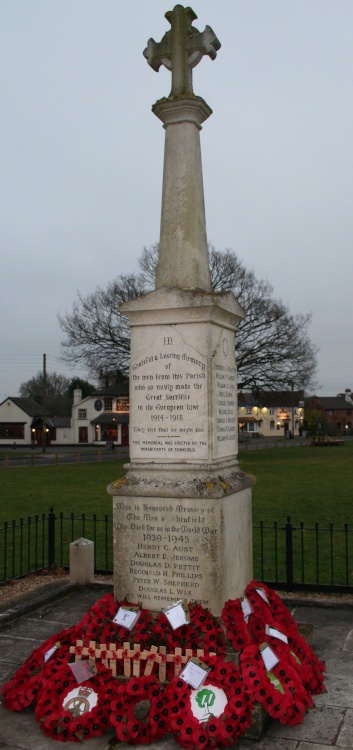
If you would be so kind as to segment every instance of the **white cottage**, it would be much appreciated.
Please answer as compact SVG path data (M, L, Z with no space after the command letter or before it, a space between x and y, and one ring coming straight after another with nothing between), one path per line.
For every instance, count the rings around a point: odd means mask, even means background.
M71 435L72 444L89 444L99 446L111 445L122 446L129 446L129 384L127 379L116 385L106 386L94 392L82 400L82 391L78 387L74 392L74 398L72 410Z
M43 437L43 410L41 405L31 398L17 397L7 397L0 405L0 445L15 445L19 447L34 445L41 446ZM45 417L46 440L47 446L54 445L69 445L71 441L70 417L54 417L49 415Z

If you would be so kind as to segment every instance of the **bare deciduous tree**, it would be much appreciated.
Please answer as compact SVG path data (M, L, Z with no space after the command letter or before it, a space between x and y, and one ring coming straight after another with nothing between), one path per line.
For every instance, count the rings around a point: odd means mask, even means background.
M297 387L306 388L314 385L317 365L316 358L317 348L308 337L308 329L311 319L311 314L292 315L283 301L273 298L273 288L268 281L258 280L253 272L246 269L235 253L229 250L221 253L210 246L209 257L213 291L232 290L245 312L245 318L239 325L236 337L238 376L243 385L276 390L286 388L289 382L295 382ZM109 283L105 289L98 288L85 298L79 294L71 312L59 317L59 321L66 338L63 343L63 358L70 363L84 363L91 373L97 373L98 369L127 371L130 357L130 335L127 320L117 311L120 304L154 288L155 270L158 258L158 244L143 250L139 263L141 274L120 277Z
M88 371L96 378L101 369L113 372L120 370L124 372L128 370L130 355L130 331L126 318L118 312L119 307L123 302L134 298L142 294L147 290L144 278L140 275L122 275L107 284L105 289L98 287L91 293L85 297L78 292L71 313L66 313L58 316L60 326L66 335L66 339L62 343L63 352L62 356L63 360L71 364L80 363L87 367Z
M42 405L45 391L45 402L47 413L57 416L65 416L70 414L72 399L69 394L70 380L66 377L55 372L47 373L45 383L43 374L40 370L37 375L26 381L20 385L19 392L21 397L31 398Z

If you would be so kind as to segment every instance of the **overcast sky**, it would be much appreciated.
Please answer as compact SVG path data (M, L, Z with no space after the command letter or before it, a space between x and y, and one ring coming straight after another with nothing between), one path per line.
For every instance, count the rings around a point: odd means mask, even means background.
M163 0L0 0L1 179L0 230L2 256L0 282L1 341L0 356L0 399L17 395L20 383L35 375L42 366L42 355L47 354L47 368L70 376L84 373L70 370L60 360L62 334L56 314L70 311L78 289L84 295L121 273L135 272L141 249L159 240L164 134L162 124L151 112L151 105L170 91L170 73L163 67L157 75L141 54L150 36L158 42L170 27L163 14L174 6ZM194 90L213 108L213 116L205 123L201 135L208 240L219 250L232 248L250 270L273 283L275 296L284 300L293 314L312 311L311 338L320 347L318 378L323 396L353 388L352 338L353 222L353 0L192 0L199 30L209 24L223 44L214 62L207 57L193 70Z

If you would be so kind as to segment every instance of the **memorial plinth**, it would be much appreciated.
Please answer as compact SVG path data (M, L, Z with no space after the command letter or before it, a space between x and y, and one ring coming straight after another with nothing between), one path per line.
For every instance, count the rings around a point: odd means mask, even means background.
M165 147L160 238L155 291L122 305L120 310L128 318L131 328L130 399L130 461L126 477L111 484L108 489L113 498L115 596L119 599L125 597L156 611L178 599L196 600L216 614L220 613L225 600L241 595L252 576L251 480L240 470L237 459L237 380L234 333L244 314L232 292L212 293L207 243L200 142L201 125L212 113L205 101L193 93L191 70L205 54L214 59L221 44L209 26L201 33L192 25L195 15L191 9L178 5L165 15L172 27L158 44L151 38L144 54L154 71L164 64L172 71L172 89L169 97L157 101L152 110L165 127Z
M239 595L250 580L252 572L251 481L240 471L237 459L237 402L234 330L242 316L242 310L231 293L211 293L172 289L160 289L121 306L131 325L130 418L130 463L126 479L112 484L109 491L114 495L113 507L115 591L118 596L127 594L132 601L141 601L153 610L180 598L195 599L218 614L225 600Z

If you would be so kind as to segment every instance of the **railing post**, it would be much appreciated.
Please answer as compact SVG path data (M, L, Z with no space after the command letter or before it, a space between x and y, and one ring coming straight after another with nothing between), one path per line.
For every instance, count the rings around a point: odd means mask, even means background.
M48 568L51 570L55 568L55 515L53 506L51 506L50 511L48 515Z
M286 543L286 582L288 591L291 591L293 588L293 527L291 522L291 518L288 514L287 518L287 522L285 527Z

